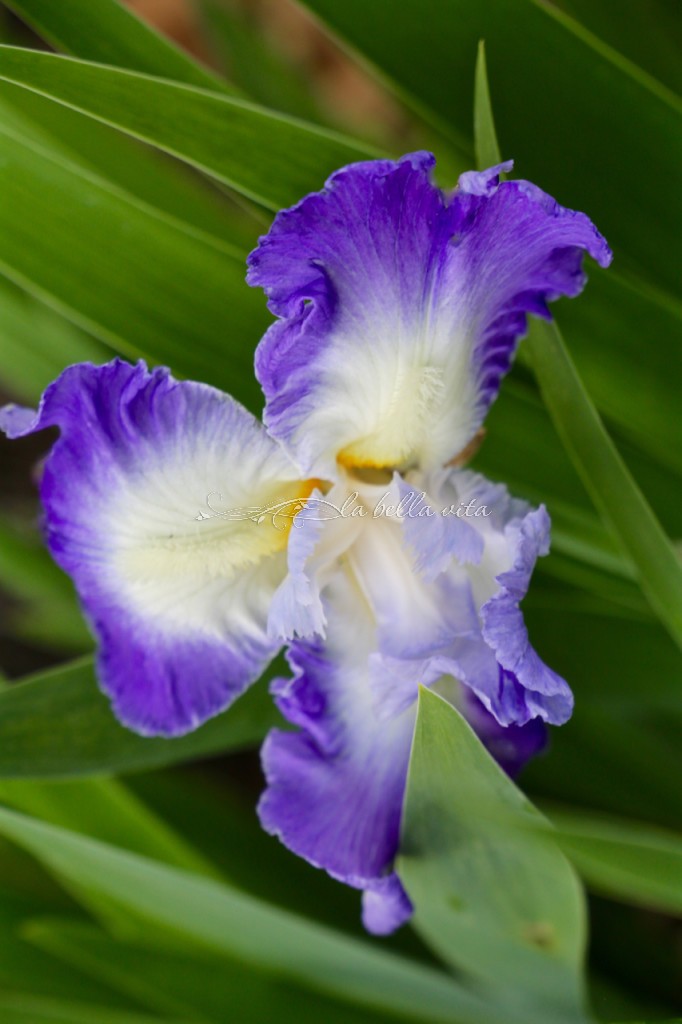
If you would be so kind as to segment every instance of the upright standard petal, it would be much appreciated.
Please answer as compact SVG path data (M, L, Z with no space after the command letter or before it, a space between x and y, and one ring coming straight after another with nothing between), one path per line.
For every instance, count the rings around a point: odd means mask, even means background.
M352 165L333 174L322 192L309 195L292 209L282 212L250 258L249 283L263 287L278 321L268 330L257 352L256 369L267 400L265 421L271 432L286 444L307 473L334 478L337 460L348 467L432 468L443 464L469 444L495 395L526 327L526 313L548 316L547 301L578 294L586 280L581 268L584 251L605 266L611 258L608 246L585 215L564 208L527 181L498 181L500 168L462 176L457 191L446 196L430 180L434 157L421 152L394 162L384 160Z
M85 611L99 642L99 679L121 722L144 734L178 735L225 708L258 676L280 645L267 637L266 624L270 598L286 573L287 519L261 521L265 508L306 497L312 487L303 485L294 466L256 420L231 398L204 384L175 381L167 371L115 361L99 368L86 363L69 368L46 390L37 413L10 407L0 412L0 426L12 437L56 426L61 432L45 462L41 485L47 541L56 562L72 576ZM215 511L206 510L209 494Z

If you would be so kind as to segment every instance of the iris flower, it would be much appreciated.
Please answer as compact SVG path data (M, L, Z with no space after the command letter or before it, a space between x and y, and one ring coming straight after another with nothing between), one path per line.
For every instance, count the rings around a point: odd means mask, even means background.
M509 367L529 313L548 317L547 302L582 290L585 251L604 267L611 260L607 244L584 214L567 210L527 181L499 181L512 164L462 175L455 191L446 195L431 182L432 156L419 152L401 160L355 164L336 172L323 189L280 214L249 260L248 283L263 288L276 319L256 350L256 372L265 394L264 426L230 397L204 384L174 380L167 370L123 363L73 365L45 390L37 412L11 406L2 411L0 423L10 438L57 426L60 433L44 464L41 485L47 543L58 564L71 575L98 643L98 678L121 722L144 735L177 736L231 705L285 644L293 677L273 682L277 705L295 730L273 730L262 748L267 787L259 807L262 825L305 859L363 891L363 918L370 931L388 933L408 917L411 905L393 870L419 683L433 687L460 709L500 763L512 773L543 745L545 723L560 724L572 713L571 690L531 647L520 609L537 558L548 551L550 523L545 507L535 509L461 466Z

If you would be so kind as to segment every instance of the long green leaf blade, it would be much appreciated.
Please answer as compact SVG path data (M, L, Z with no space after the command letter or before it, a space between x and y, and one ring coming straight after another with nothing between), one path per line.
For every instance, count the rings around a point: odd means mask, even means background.
M682 647L682 563L607 432L580 378L555 322L548 323L534 320L525 344L543 399L561 439L595 505L636 567L643 591L675 641ZM491 159L497 163L499 154L486 74L484 52L480 50L477 70L474 107L478 149L484 164Z
M354 1002L424 1022L437 1021L464 1024L493 1020L482 1001L452 980L433 969L390 954L270 906L211 880L203 879L0 808L0 832L30 852L58 876L109 899L156 924L160 924L213 951L295 980L299 984Z
M472 71L477 43L485 38L503 157L515 157L517 176L531 179L569 207L585 210L614 247L615 263L606 273L590 267L590 283L578 302L560 303L573 357L602 413L611 417L642 449L680 473L682 465L682 420L677 413L682 310L678 298L678 239L682 230L682 193L675 170L682 161L682 103L551 5L533 0L406 0L397 5L390 0L344 0L307 0L307 6L357 51L364 65L370 60L419 113L432 112L446 137L454 131L455 144L471 136ZM648 145L633 148L633 123ZM651 59L657 59L649 35L644 43ZM658 16L648 15L653 33ZM471 163L473 148L469 143L467 160ZM641 181L657 183L642 190Z
M679 54L682 47L682 24L679 17L679 10L675 1L667 2L659 0L654 4L633 5L626 18L621 17L622 12L608 3L595 3L590 0L562 0L557 6L599 38L678 94L682 94L682 66L679 59Z
M243 963L201 954L195 950L153 950L144 945L113 939L97 929L72 922L48 919L28 922L21 934L29 941L65 963L137 1000L147 1009L162 1013L182 1014L203 1021L234 1021L240 1024L259 1024L278 1019L284 1003L289 1019L300 1024L349 1024L348 1008L318 993L312 993L245 967ZM353 1024L387 1024L395 1019L356 1006L352 1010Z
M197 231L201 231L224 243L231 242L248 250L267 222L267 217L262 211L246 210L246 201L240 198L238 205L234 198L210 184L186 166L98 121L28 90L5 82L0 82L0 124L72 163L78 164L87 172L93 172L151 207L169 215Z
M571 344L571 352L581 376L600 411L644 452L679 479L682 475L682 419L679 415L679 373L671 372L678 366L682 324L682 304L671 302L660 291L648 289L640 279L620 273L618 256L614 264L606 271L592 267L587 287L578 300L561 304L561 324Z
M474 100L474 145L477 168L483 169L497 165L501 162L501 156L491 106L485 51L485 42L481 40L478 48L475 73Z
M590 214L624 261L675 295L678 288L677 244L682 230L682 193L671 170L682 161L682 100L551 5L537 0L390 0L306 0L304 4L377 68L419 112L424 112L456 144L471 139L472 73L478 41L485 39L495 103L496 120L504 155L518 159L517 170L559 198ZM647 145L633 148L633 124ZM659 186L642 189L642 181L657 182Z
M104 125L64 107L60 109L37 94L4 83L0 95L7 98L0 117L5 117L7 102L19 109L26 119L37 124L41 133L49 135L54 146L66 150L69 159L82 158L86 166L145 200L213 234L234 240L246 238L246 245L251 246L262 225L257 223L256 211L246 208L246 203L206 188L206 183L179 165L175 165ZM96 4L81 0L67 0L57 5L39 0L18 0L14 8L57 48L79 57L218 91L233 94L235 89L154 31L118 0L102 0ZM28 134L26 124L21 131Z
M102 840L135 852L196 873L217 877L220 873L184 839L152 811L121 782L114 779L96 778L45 782L0 779L0 801L34 817Z
M101 1006L130 1007L130 1002L105 984L92 981L81 972L72 968L25 940L20 933L26 919L37 915L69 913L73 904L45 875L39 866L28 863L24 853L3 841L0 850L3 883L0 892L0 998L33 996L59 1000L75 1000L97 1003ZM5 1021L2 1011L4 1007L0 1001L0 1020ZM32 891L24 891L30 886Z
M653 608L676 642L682 647L682 562L609 436L579 376L555 323L534 322L525 343L546 405L556 428L595 505L636 567L640 583Z
M526 1016L527 1021L584 1022L581 970L585 938L584 908L579 884L566 859L547 836L534 834L527 824L543 820L487 752L461 715L439 695L421 688L404 808L401 847L397 870L415 906L415 926L431 946L456 970L465 970L507 1012Z
M0 1008L3 1024L183 1024L183 1020L158 1017L132 1011L115 1010L74 1000L42 998L31 995L0 994ZM190 1020L186 1024L194 1024Z
M547 809L548 813L558 832L557 841L591 888L607 896L682 916L682 836L627 821L609 820L572 809Z
M0 333L3 355L0 376L4 385L15 395L34 401L49 383L60 373L65 364L83 361L106 361L112 353L98 341L73 327L70 323L5 280L0 280ZM3 527L0 522L0 546L3 540Z
M3 66L22 84L104 120L177 155L254 198L272 210L296 201L308 191L319 188L326 175L341 164L370 155L360 144L249 105L212 96L156 80L130 80L120 71L61 60L47 55L11 50L0 51L0 73ZM646 302L620 283L615 300L609 298L612 282L601 288L602 275L598 275L587 294L580 300L578 317L581 361L599 383L603 377L603 364L594 355L594 337L604 345L622 388L600 386L601 399L630 433L649 450L669 452L666 461L682 466L673 444L661 443L670 438L665 426L674 412L676 397L664 380L657 380L649 398L633 411L626 385L640 365L629 341L625 347L620 340L632 334L632 325L647 314ZM677 324L673 313L655 307L656 325L662 344L659 362L673 356L672 333Z
M326 177L341 165L372 155L365 146L338 134L258 107L245 101L172 82L68 58L0 46L0 79L25 87L119 129L181 159L272 210L293 203L310 190L321 187Z
M78 57L207 88L232 91L216 74L198 63L167 39L156 32L117 0L99 0L95 3L79 0L59 0L58 4L50 0L7 0L7 5L29 24L47 41L56 47Z
M257 684L227 712L185 737L171 740L143 738L120 726L113 715L108 702L98 689L91 660L84 659L68 666L57 668L0 692L0 778L62 778L146 769L248 746L261 740L271 726L279 720L265 683Z
M22 780L0 780L0 799L2 803L56 825L121 846L125 849L210 877L219 877L220 873L205 859L119 782L102 778L44 783ZM136 923L108 899L83 887L74 879L65 885L78 901L110 926L129 934Z
M319 100L312 89L303 69L282 54L276 41L270 40L251 11L226 4L220 0L199 0L199 10L212 46L221 57L223 65L229 70L230 79L242 91L243 95L264 106L283 111L306 120L322 123Z
M259 391L253 375L253 350L268 320L261 297L244 285L245 265L241 254L158 213L96 177L0 127L0 192L0 271L126 356L144 355L158 362L170 364L176 372L199 379L208 378L254 408L259 403Z

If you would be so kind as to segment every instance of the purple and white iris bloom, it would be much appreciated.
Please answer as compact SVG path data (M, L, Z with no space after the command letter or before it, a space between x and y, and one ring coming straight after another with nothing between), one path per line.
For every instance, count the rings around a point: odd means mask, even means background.
M174 381L166 371L121 363L71 366L46 391L36 412L8 406L0 415L0 426L13 438L55 425L61 431L44 466L41 488L48 544L55 559L72 577L99 644L98 677L121 722L144 734L179 735L229 706L286 643L293 678L272 684L277 705L296 731L273 730L262 748L267 787L259 807L262 825L308 861L364 891L364 922L372 932L388 933L410 916L410 904L393 869L419 683L434 687L461 710L500 763L512 773L543 745L545 723L560 724L571 714L571 691L531 648L520 609L537 557L548 552L549 517L470 471L456 468L457 456L473 442L526 327L526 313L548 316L547 302L582 290L584 252L606 267L611 257L606 243L585 215L564 209L527 181L498 181L502 167L461 176L457 190L447 196L430 181L433 157L419 153L401 159L352 165L334 174L325 189L280 214L249 260L249 283L264 288L276 320L256 350L256 373L266 396L264 427L228 396L202 384ZM245 509L251 517L195 516L216 491L223 510ZM281 505L299 512L287 525L258 511Z

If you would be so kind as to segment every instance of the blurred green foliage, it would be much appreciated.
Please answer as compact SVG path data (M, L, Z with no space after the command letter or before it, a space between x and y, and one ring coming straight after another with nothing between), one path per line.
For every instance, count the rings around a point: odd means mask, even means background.
M477 908L473 924L509 922L519 898L499 888L488 858L457 862L458 851L484 842L501 858L499 878L557 872L540 894L554 914L570 860L591 891L587 982L599 1020L670 1020L678 1010L682 844L673 832L680 820L682 657L660 622L680 615L673 599L662 610L640 587L653 511L675 543L682 537L679 245L682 223L681 11L672 1L536 0L305 0L318 24L389 94L400 115L378 140L353 139L259 23L226 0L197 3L209 50L225 65L208 69L156 34L114 0L8 0L0 14L0 163L0 386L7 397L34 403L47 382L71 361L138 355L227 389L256 411L262 402L252 374L253 349L268 320L262 298L244 284L244 259L275 210L319 186L335 166L387 149L396 155L418 142L434 147L443 184L474 164L474 71L478 41L485 38L491 99L503 155L565 205L585 210L614 245L614 266L605 273L592 267L584 296L557 308L565 345L587 392L646 502L635 515L621 478L583 470L576 422L568 414L555 432L556 403L545 385L541 397L524 350L493 411L477 466L521 495L547 504L554 522L553 554L540 566L524 609L535 645L576 690L576 713L520 782L557 829L527 834L505 816L505 807L527 806L457 722L436 705L421 709L408 801L406 877L420 894L416 926L380 945L360 936L355 895L296 859L259 832L253 809L260 785L253 748L278 718L262 682L233 710L183 740L142 740L117 726L97 689L89 657L0 688L0 839L0 1019L8 1024L141 1024L145 1022L414 1021L561 1023L587 1011L535 1000L560 989L490 931L468 946L447 890L464 886ZM1 482L7 505L0 519L1 639L8 673L88 653L91 646L71 588L41 546L29 467L45 445L21 444ZM487 787L497 808L485 824L465 796ZM630 515L630 539L612 530L614 504ZM572 933L572 971L580 959L579 928ZM493 975L507 991L485 994ZM66 61L43 52L46 44L72 57ZM678 573L668 551L664 573ZM230 754L196 767L195 759Z

